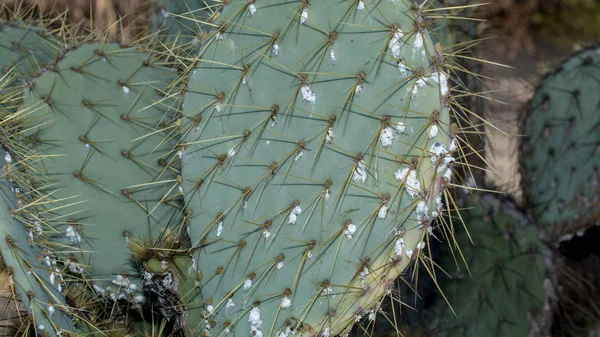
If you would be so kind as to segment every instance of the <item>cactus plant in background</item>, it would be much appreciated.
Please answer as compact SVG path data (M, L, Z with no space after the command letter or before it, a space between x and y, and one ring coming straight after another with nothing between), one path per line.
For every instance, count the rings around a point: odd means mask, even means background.
M424 263L436 268L427 257L428 236L441 213L454 206L447 188L451 185L453 154L460 154L460 127L453 123L453 100L448 84L452 69L439 45L434 46L429 36L432 21L427 17L438 10L402 2L372 2L368 1L324 2L233 1L213 4L217 17L188 76L180 152L182 167L181 191L184 195L193 260L184 267L165 256L145 263L148 280L169 280L169 286L158 289L161 282L151 282L155 292L169 295L162 301L170 304L187 302L187 308L172 315L190 336L235 334L261 336L287 336L293 333L304 336L345 334L363 317L373 320L380 310L382 296L391 293L393 283L410 263ZM202 289L203 299L185 299L188 290L194 287Z
M599 166L600 162L600 117L598 110L600 99L597 93L600 88L600 47L596 45L578 53L566 61L557 69L546 76L529 105L527 118L524 124L524 131L526 138L521 147L522 156L523 184L535 218L552 237L555 243L559 237L569 237L579 230L584 230L593 225L598 225L600 216L593 206L598 204L600 180Z
M442 268L452 275L452 280L442 275L439 282L445 296L431 312L431 323L429 327L434 329L438 337L462 336L527 336L532 327L538 323L529 320L530 312L538 312L544 304L546 267L542 251L544 247L538 236L538 231L529 218L517 208L513 202L490 194L483 194L473 201L469 201L461 214L465 222L469 225L468 232L463 230L457 231L456 240L462 253L454 255L449 251L443 252ZM449 245L456 244L451 241Z
M600 84L600 46L594 45L573 55L545 77L528 106L528 114L523 126L526 137L521 146L523 183L533 215L553 251L549 262L550 280L545 309L537 319L543 323L539 334L555 334L563 336L587 336L590 330L597 328L600 318L600 310L597 305L599 299L595 295L600 284L597 274L600 264L593 251L598 244L588 237L598 231L597 227L600 223L600 215L597 210L600 202L600 175L599 171L600 121L598 110L600 99L597 94Z

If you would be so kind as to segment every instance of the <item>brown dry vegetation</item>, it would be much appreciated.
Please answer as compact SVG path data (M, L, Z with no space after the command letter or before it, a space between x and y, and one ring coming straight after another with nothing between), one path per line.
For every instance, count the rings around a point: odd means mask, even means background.
M11 291L11 279L5 269L0 272L0 336L8 336L16 323L17 323L15 319L18 316L17 309L15 306L16 302L9 300L13 297Z
M150 17L152 5L154 1L150 0L2 0L3 5L10 9L37 6L42 13L58 15L66 11L68 20L72 23L79 24L91 29L102 29L109 26L108 32L112 38L119 36L121 33L124 40L128 40L147 32L150 22Z

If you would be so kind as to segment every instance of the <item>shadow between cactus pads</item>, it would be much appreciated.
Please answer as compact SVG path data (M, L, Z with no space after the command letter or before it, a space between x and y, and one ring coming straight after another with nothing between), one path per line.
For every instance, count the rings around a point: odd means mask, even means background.
M444 55L430 40L430 21L424 9L398 1L372 2L264 1L215 3L214 28L208 35L191 71L184 100L183 142L179 154L182 166L182 189L189 217L187 224L192 243L193 260L184 266L175 261L145 264L152 271L177 278L172 284L179 284L178 295L185 300L190 288L201 289L203 297L187 300L187 318L179 321L188 335L323 336L346 334L362 318L372 319L379 313L382 297L391 293L393 284L410 263L426 261L428 234L450 198L447 189L452 176L453 154L459 152L460 128L453 124L453 102L449 86L450 71Z

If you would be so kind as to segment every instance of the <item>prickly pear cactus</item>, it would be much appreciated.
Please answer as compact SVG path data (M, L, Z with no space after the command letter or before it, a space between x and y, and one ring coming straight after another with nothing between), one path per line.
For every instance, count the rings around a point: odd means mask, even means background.
M600 114L598 114L600 83L598 79L600 75L600 46L597 45L576 54L566 61L557 69L546 76L529 105L527 118L524 124L524 132L527 138L522 144L523 182L529 200L534 210L534 217L552 234L559 236L573 234L575 230L584 229L600 221L600 214L591 207L599 202L600 176Z
M503 336L527 336L531 328L530 313L536 312L542 308L545 294L544 287L546 267L542 251L543 246L538 237L538 232L531 220L517 209L514 203L490 194L485 194L476 199L477 203L470 201L462 213L463 220L468 227L468 233L462 228L457 228L456 240L461 249L454 253L445 252L441 267L452 276L451 280L445 275L439 277L438 281L441 289L451 307L443 299L433 312L431 326L436 328L438 337Z
M70 317L65 310L65 300L59 289L47 284L59 277L62 271L52 264L44 249L45 244L39 235L43 230L33 215L21 209L22 202L15 198L15 192L18 188L15 183L20 175L9 154L3 150L0 159L1 172L0 231L1 238L0 251L3 260L6 265L15 294L22 303L28 315L19 319L23 321L19 324L14 332L16 336L44 335L49 336L59 336L63 333L75 331ZM16 301L8 305L17 305Z
M180 154L182 165L182 190L185 197L194 262L186 279L173 283L197 285L204 295L188 307L201 307L203 320L189 313L185 325L190 336L206 335L301 336L331 336L346 332L363 317L374 320L384 296L409 264L417 262L426 254L429 227L444 208L445 191L451 179L458 128L451 124L451 107L445 58L431 42L426 7L410 6L401 1L235 1L211 4L220 14L207 38L190 76L184 102L183 141Z
M116 44L85 43L71 48L67 53L55 56L58 62L34 78L24 94L22 108L11 118L20 121L19 128L11 129L8 136L13 142L9 151L21 164L30 191L24 208L41 219L43 229L51 237L55 256L62 256L80 267L70 272L94 285L95 292L112 299L139 303L144 301L136 267L132 262L129 243L133 237L157 238L167 225L177 223L178 201L177 166L171 158L175 158L168 134L175 128L169 124L177 109L177 102L169 90L176 75L157 56L133 47L120 46ZM60 286L58 280L46 285L55 288Z

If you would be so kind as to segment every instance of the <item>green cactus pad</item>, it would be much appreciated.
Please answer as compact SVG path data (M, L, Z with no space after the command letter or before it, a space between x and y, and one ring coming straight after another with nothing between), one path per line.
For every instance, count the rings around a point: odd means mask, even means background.
M65 299L59 291L62 271L44 253L44 244L39 239L39 235L43 230L31 215L20 210L21 203L14 196L14 192L19 189L15 185L15 174L11 156L3 150L0 162L2 173L0 187L2 199L0 207L0 234L2 238L0 246L0 252L3 260L7 267L18 298L26 309L28 317L19 317L27 323L18 325L16 333L20 335L41 335L45 333L49 336L60 336L61 333L75 331L70 317L66 312Z
M477 205L470 201L461 214L468 229L468 233L461 228L455 237L462 253L457 250L454 255L447 251L443 253L445 258L441 263L442 268L453 276L451 280L445 275L438 278L439 285L453 311L449 309L446 301L441 300L440 307L433 311L431 326L436 328L438 337L503 336L528 336L530 329L529 313L540 310L544 302L544 281L546 277L546 266L542 253L543 245L539 239L537 229L532 225L531 220L517 209L514 203L490 194L485 194L476 199ZM463 256L467 267L462 262Z
M523 164L523 182L527 192L526 196L534 208L534 216L551 234L558 235L573 234L575 230L584 229L600 221L600 213L594 210L592 205L598 205L600 178L600 115L598 111L600 104L600 46L595 46L576 54L566 61L557 69L545 77L529 104L527 118L524 124L524 132L527 137L522 146Z
M448 80L444 57L438 53L429 36L429 23L421 7L412 8L401 1L283 2L272 0L247 1L235 0L223 5L213 4L221 13L204 43L195 69L191 72L185 99L181 161L186 207L191 214L188 223L198 275L191 268L188 280L202 289L203 303L196 300L188 306L202 308L203 321L190 313L187 322L189 335L287 336L296 331L296 336L330 336L345 333L362 317L372 319L396 279L412 261L419 261L427 249L424 241L431 222L441 211L455 143L456 128L451 126Z
M28 209L44 217L56 248L63 244L62 251L85 268L87 280L92 281L98 292L109 297L141 302L141 285L135 282L138 271L132 261L128 243L132 237L157 238L178 212L176 199L181 198L177 186L177 167L173 164L168 134L173 128L168 125L177 110L177 103L169 91L176 74L168 68L154 55L135 48L109 44L90 43L71 48L54 66L35 78L23 98L24 102L16 116L24 125L16 137L32 152L21 159L29 179L37 183ZM16 147L13 152L20 153Z

